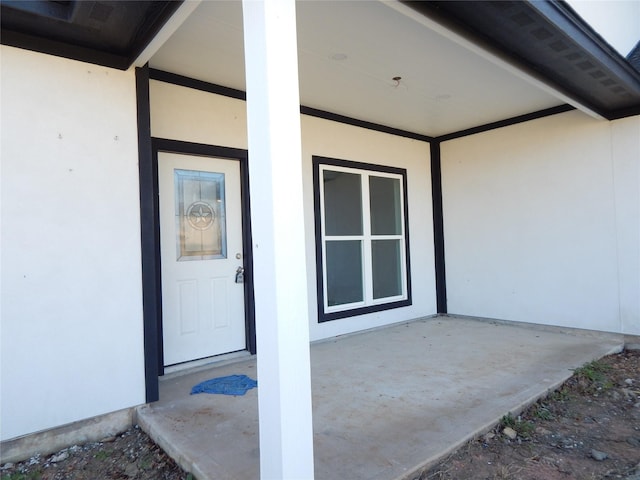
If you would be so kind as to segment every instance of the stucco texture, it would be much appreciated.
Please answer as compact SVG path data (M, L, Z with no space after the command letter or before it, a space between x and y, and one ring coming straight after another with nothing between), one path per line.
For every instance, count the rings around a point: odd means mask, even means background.
M1 387L1 434L3 440L144 403L143 339L135 81L134 74L2 46L2 144L1 149L2 183Z
M638 275L638 175L639 123L638 117L614 122L594 119L576 111L442 143L443 194L448 298L450 313L633 334L639 334Z

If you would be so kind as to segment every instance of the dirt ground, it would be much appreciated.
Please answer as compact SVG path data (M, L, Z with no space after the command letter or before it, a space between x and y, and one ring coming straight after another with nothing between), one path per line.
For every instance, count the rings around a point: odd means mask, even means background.
M485 435L469 443L417 478L421 480L500 479L523 480L570 480L615 479L640 480L640 351L626 351L583 366L562 387L517 416L505 416L499 425Z
M577 480L610 479L640 480L640 351L627 351L609 356L580 368L565 385L518 416L505 416L500 424L488 433L464 446L440 463L415 478L422 480L506 479L513 480ZM71 447L48 457L36 456L24 462L0 466L1 480L88 480L107 479L130 480L194 480L193 476L183 471L136 426L114 437L95 443Z
M102 479L125 480L195 480L193 476L185 472L154 443L140 428L136 426L114 437L98 442L72 446L55 454L44 457L36 456L24 462L13 464L6 464L1 467L1 480L97 480Z

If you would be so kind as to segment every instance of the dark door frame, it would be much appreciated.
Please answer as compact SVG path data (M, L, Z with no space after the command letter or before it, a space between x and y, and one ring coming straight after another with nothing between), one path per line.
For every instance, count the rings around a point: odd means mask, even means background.
M240 149L159 138L151 138L151 146L150 165L140 171L146 173L140 177L141 191L141 202L151 206L151 213L142 219L142 229L141 233L143 264L143 296L152 300L144 304L145 357L147 392L147 403L159 399L158 376L164 375L162 317L162 304L160 238L160 224L158 200L158 153L164 152L229 159L239 161L240 167L243 251L245 316L245 329L246 349L253 355L256 351L255 314L252 245L250 214L248 159L248 151ZM152 262L153 275L144 275L144 269ZM149 368L152 364L156 368Z
M243 250L246 348L251 354L256 354L255 306L249 183L248 150L160 138L152 138L151 133L149 81L149 68L146 64L143 68L136 68L136 91L138 138L140 202L143 318L145 393L146 402L153 402L159 400L159 378L164 372L162 325L162 297L158 174L158 152L165 152L223 158L240 161L241 197Z

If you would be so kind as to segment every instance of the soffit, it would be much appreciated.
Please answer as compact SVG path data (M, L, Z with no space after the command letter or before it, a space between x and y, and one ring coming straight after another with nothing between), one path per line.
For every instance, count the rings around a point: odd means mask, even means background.
M504 52L513 62L541 75L558 88L606 118L612 119L635 113L640 113L640 73L633 66L632 52L627 60L623 57L579 17L577 13L565 2L528 2L503 0L498 2L454 1L404 2L418 11L455 30L463 30L477 43L482 43Z
M161 0L82 1L2 0L0 4L1 40L3 44L14 46L121 69L127 69L161 27L179 6L180 2Z

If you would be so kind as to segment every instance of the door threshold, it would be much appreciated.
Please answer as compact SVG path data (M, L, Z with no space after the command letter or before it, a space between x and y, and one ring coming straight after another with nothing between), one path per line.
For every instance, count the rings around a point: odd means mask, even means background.
M159 377L160 381L166 380L187 374L193 373L213 367L218 367L248 359L253 355L247 350L242 350L240 351L232 352L196 360L186 362L164 367L164 375Z

